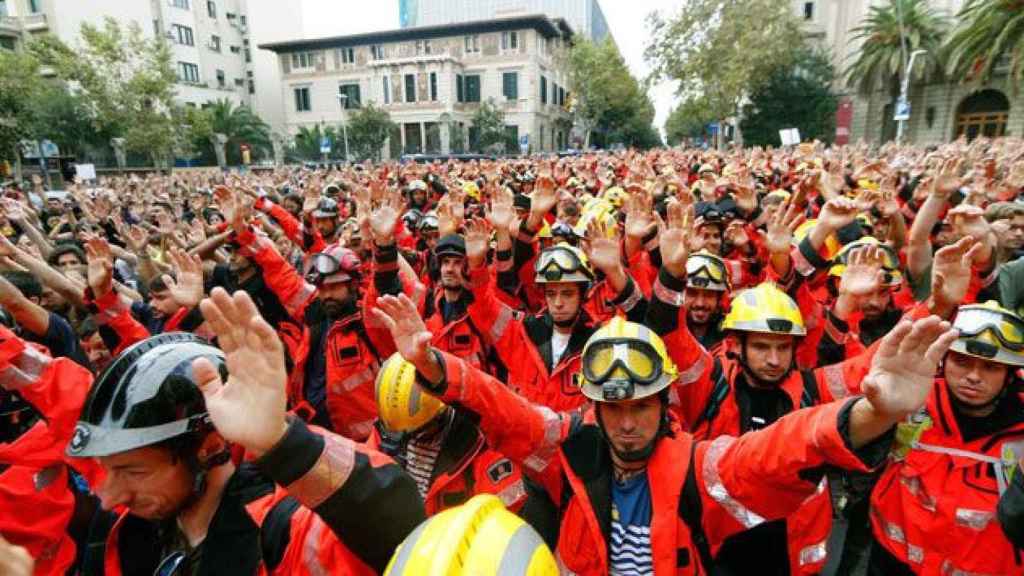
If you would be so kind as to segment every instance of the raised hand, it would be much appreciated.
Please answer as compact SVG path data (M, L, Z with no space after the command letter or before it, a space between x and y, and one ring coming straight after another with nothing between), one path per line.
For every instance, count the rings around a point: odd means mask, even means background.
M100 298L112 291L112 278L113 260L109 245L105 239L94 237L85 244L88 265L87 270L88 283L92 290L94 298Z
M973 238L965 237L956 243L942 248L936 252L933 259L931 289L932 311L945 317L949 316L963 300L967 293L972 273L972 259L984 247Z
M743 168L739 178L734 179L733 184L736 205L743 214L748 215L752 213L756 210L758 203L755 187L750 173L749 168Z
M452 204L454 201L450 194L444 196L438 203L436 209L438 220L438 232L440 238L450 234L456 233L458 226L453 213Z
M2 202L3 211L8 220L15 222L20 222L25 220L26 216L24 209L18 201L8 198L3 198L0 202Z
M216 335L219 347L223 350L229 375L225 384L213 364L204 357L193 362L193 372L205 399L206 406L215 427L227 441L240 445L257 455L267 452L283 437L287 429L285 417L287 376L282 345L275 331L263 318L247 293L240 291L231 296L220 287L214 289L210 297L200 302L200 308L208 325Z
M466 222L464 235L466 247L467 260L471 269L475 269L483 267L485 263L489 245L490 235L486 222L482 220L474 218Z
M961 205L949 211L948 216L952 220L954 231L961 236L969 236L979 241L987 241L991 230L989 223L984 217L984 210L976 206L966 205Z
M744 223L738 220L734 220L727 225L723 235L725 241L733 247L741 251L746 249L749 243L750 239L744 227Z
M845 293L855 297L866 296L876 291L884 283L884 273L882 269L883 256L881 248L874 246L865 246L851 251L848 258L846 267L841 277L839 289L840 293Z
M613 225L609 227L603 222L593 218L587 225L584 247L591 264L606 274L622 267L621 251L617 228Z
M679 280L685 278L686 272L686 261L689 255L688 240L694 236L693 226L694 214L692 205L686 206L678 202L670 202L667 207L667 218L663 221L660 215L656 213L659 230L659 246L663 264L670 273Z
M174 249L169 252L170 260L176 272L176 278L165 274L162 278L174 300L180 305L187 308L192 308L198 305L202 299L204 287L202 263L198 256L191 255L179 249Z
M949 198L951 194L962 188L963 182L959 175L963 162L962 158L951 158L944 163L938 175L933 178L931 191L932 195L944 200Z
M145 254L149 241L149 236L145 229L138 225L132 225L125 231L124 238L131 251L140 256Z
M639 190L626 197L623 208L626 215L625 224L625 234L627 238L642 242L657 226L653 213L653 201L650 195L643 190Z
M491 198L489 208L486 212L486 217L495 230L509 230L512 222L516 215L514 208L514 195L509 189L502 187L498 187L494 192Z
M372 313L388 328L394 340L398 352L406 360L410 362L422 372L424 367L434 362L430 356L430 343L433 337L431 333L426 327L415 305L403 292L397 298L389 295L377 299L377 307L372 309Z
M895 422L917 411L924 405L933 389L936 369L951 344L956 340L958 332L936 315L913 322L904 319L884 337L872 361L871 370L862 383L862 390L875 412Z
M538 222L556 206L558 197L554 180L549 176L541 175L537 180L537 184L534 189L531 196L531 217L534 217Z
M393 190L385 194L383 200L377 208L373 210L370 216L370 225L374 241L379 246L389 246L395 243L394 233L402 206L402 200L397 191Z
M778 208L774 213L768 223L765 236L765 245L769 252L775 254L784 254L790 251L795 230L807 219L801 208L787 199Z
M840 229L854 221L858 212L858 209L854 201L846 198L838 197L827 201L821 211L817 220L817 226L830 231L835 231Z
M318 177L315 177L308 181L303 191L304 200L303 201L302 212L307 215L311 215L314 210L316 209L320 199L320 185Z

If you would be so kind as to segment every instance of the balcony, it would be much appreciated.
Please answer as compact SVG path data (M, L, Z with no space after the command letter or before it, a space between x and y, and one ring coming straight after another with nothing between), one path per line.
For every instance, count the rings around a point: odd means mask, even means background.
M48 27L46 14L41 13L27 14L21 18L23 24L26 30L32 32L44 30Z
M21 24L18 18L10 16L2 16L0 19L0 35L9 36L20 36L22 29Z

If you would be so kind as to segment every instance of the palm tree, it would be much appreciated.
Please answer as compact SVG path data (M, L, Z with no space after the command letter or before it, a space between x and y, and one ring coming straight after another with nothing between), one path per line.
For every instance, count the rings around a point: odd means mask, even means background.
M258 150L266 152L272 149L270 138L270 127L264 122L248 107L244 105L236 105L228 99L219 99L210 104L205 110L209 120L210 128L213 133L222 133L228 137L227 148L229 164L236 164L240 156L239 145L244 143L249 145L254 152Z
M861 41L861 48L855 60L846 70L846 83L863 94L869 94L879 87L887 85L893 97L899 93L899 81L902 70L904 54L908 55L917 50L927 50L927 56L916 61L914 76L919 79L941 75L942 69L939 60L943 36L948 26L947 19L928 6L927 0L890 0L888 4L870 7L868 14L854 32L853 41ZM905 37L906 47L901 46L901 41ZM902 12L902 31L900 24L900 12Z
M958 15L958 22L947 43L948 57L947 71L953 76L981 84L989 80L1004 56L1008 58L1011 84L1016 88L1024 78L1024 0L968 0Z
M337 131L333 126L322 127L319 123L311 127L309 126L301 126L295 136L293 152L299 159L313 161L321 159L320 145L323 137L327 137L332 143L337 143L339 139ZM332 151L329 156L333 158L338 157L339 152L337 146L332 146Z

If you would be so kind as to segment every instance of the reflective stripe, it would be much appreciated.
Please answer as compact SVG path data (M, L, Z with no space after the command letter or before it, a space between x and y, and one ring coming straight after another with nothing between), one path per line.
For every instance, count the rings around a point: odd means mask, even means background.
M303 286L284 306L290 311L297 311L316 291L316 287L308 283L303 281Z
M502 490L496 495L507 508L526 496L526 491L522 480L520 479L516 481L516 482Z
M823 541L816 544L802 548L799 553L799 565L802 566L823 562L827 556L827 550L826 541Z
M333 386L334 393L350 392L367 382L374 379L376 372L376 366L368 366L361 371L351 374Z
M0 386L8 390L17 390L37 382L50 363L52 359L35 348L30 344L26 344L21 354L12 360L9 366L0 372Z
M949 559L943 561L941 568L941 574L944 576L997 576L994 574L966 571L955 567Z
M986 455L949 447L925 444L918 442L913 442L911 445L912 448L928 452L944 454L972 459L986 463L1001 465L1002 461L998 458L993 457Z
M704 372L706 368L709 356L706 354L701 354L696 362L687 369L681 372L677 378L677 381L682 385L686 385L695 382Z
M498 341L504 333L509 323L513 318L513 310L505 304L498 302L499 312L491 328L490 333L492 341Z
M631 311L643 298L642 292L636 287L632 279L629 279L626 289L631 289L630 295L622 302L618 304L618 307L625 312Z
M371 434L375 419L372 419L352 424L347 426L348 430L348 435L353 438L360 439L366 438Z
M323 521L316 517L310 526L303 543L302 557L304 566L312 576L327 576L329 572L321 563L318 554L320 547L320 536L324 525Z
M924 553L922 548L908 543L907 548L907 556L909 561L914 563L921 564L924 558Z
M748 529L758 525L764 522L764 518L755 513L733 498L723 484L718 469L718 463L722 456L735 440L735 438L724 436L720 436L711 442L705 454L702 467L702 475L705 486L710 496L744 527Z
M793 266L800 275L806 277L811 276L816 270L813 264L809 262L805 256L804 256L796 245L790 250L790 255L793 265Z
M556 413L546 406L536 406L535 408L540 414L544 420L544 438L535 451L522 461L524 465L538 472L543 471L551 461L559 444L562 426L562 418Z
M532 529L529 525L524 523L518 527L508 540L496 571L495 575L518 575L532 573L529 569L530 563L538 549L545 546L538 533Z
M653 288L654 295L664 302L679 307L684 305L684 292L673 290L664 286L659 278L655 282Z
M824 328L825 333L837 344L842 344L846 341L848 333L840 331L838 327L832 322L830 318L826 317Z
M955 518L958 525L977 531L981 531L985 529L995 516L995 511L989 511L961 508L955 509Z
M325 501L346 482L353 470L356 458L355 444L352 440L333 434L323 434L324 447L315 464L302 476L287 486L286 490L307 508L314 509Z
M844 399L849 395L849 391L846 385L844 373L842 364L833 364L822 367L822 372L826 384L834 400Z
M919 564L923 562L924 556L923 548L906 542L905 532L902 527L894 523L887 521L876 507L872 505L871 510L871 514L881 526L885 536L894 542L905 545L908 561Z
M909 477L901 476L900 481L908 492L917 498L918 503L925 509L931 512L936 512L936 505L933 497L926 493L920 480L917 476Z
M564 564L560 551L556 549L555 554L556 565L557 565L559 576L578 576L573 572Z

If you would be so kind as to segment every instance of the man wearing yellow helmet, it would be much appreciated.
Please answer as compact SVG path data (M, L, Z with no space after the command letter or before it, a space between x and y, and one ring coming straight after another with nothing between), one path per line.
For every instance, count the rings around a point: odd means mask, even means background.
M725 337L725 332L721 328L723 298L729 293L730 287L728 269L722 259L708 252L701 251L689 256L686 265L686 273L687 277L685 294L686 300L687 326L701 345L710 350L719 344Z
M556 557L563 572L591 576L628 572L710 574L714 556L725 538L769 520L784 517L815 491L816 482L805 475L828 465L865 470L879 459L887 442L878 442L897 422L920 407L930 390L934 367L956 334L936 317L905 324L886 338L873 370L869 396L791 414L772 427L740 437L699 444L680 428L668 409L671 385L679 376L664 341L650 328L615 318L587 341L582 371L582 391L596 403L586 415L559 413L521 398L497 380L429 347L430 336L411 301L404 295L379 299L376 316L390 328L400 353L416 367L418 384L431 394L475 412L491 445L514 461L544 486L557 514L559 529ZM674 265L685 267L685 256L677 261L678 252L669 251ZM664 240L678 242L682 235L664 234Z
M488 447L483 435L470 412L446 405L434 397L421 392L415 383L415 368L398 354L394 354L381 365L375 384L379 417L373 434L367 444L393 458L415 480L428 516L463 503L474 495L488 493L496 495L505 507L517 512L526 499L527 492L518 466Z

